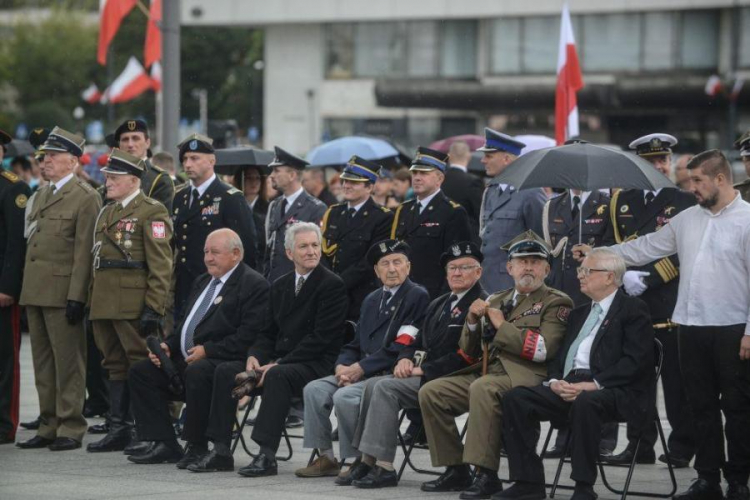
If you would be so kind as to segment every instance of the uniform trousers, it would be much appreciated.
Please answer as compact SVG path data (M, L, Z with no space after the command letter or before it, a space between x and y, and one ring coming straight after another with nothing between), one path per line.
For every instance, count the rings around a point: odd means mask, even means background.
M16 432L19 421L20 371L19 356L21 336L20 331L20 306L14 305L0 308L0 437L7 438L11 440L15 439Z
M418 394L421 382L421 377L396 378L390 375L368 379L365 383L357 426L352 445L361 452L374 457L378 460L393 463L398 445L397 435L399 430L399 413L401 409L419 409Z
M112 320L98 319L92 321L95 343L103 355L102 366L108 373L109 380L114 381L127 380L128 370L134 363L148 358L148 350L145 339L139 334L140 326L139 320Z
M704 327L680 326L678 339L680 360L686 394L693 412L696 450L694 466L699 476L711 482L719 483L721 469L727 481L747 484L750 473L750 377L750 361L739 359L740 342L743 337L745 324L727 326L708 326ZM722 426L722 412L726 425ZM725 437L727 445L725 458Z
M493 470L499 469L501 443L502 413L501 402L504 394L513 387L512 381L499 363L493 363L490 373L482 377L479 372L444 377L427 383L419 390L419 405L421 409L433 466L453 466L467 463ZM454 417L469 413L465 447L462 443Z
M86 349L86 338L82 321L75 325L69 325L65 316L65 308L26 306L29 327L36 386L39 400L41 423L36 435L48 439L66 437L81 441L87 429L87 422L82 413L85 396Z
M94 338L92 322L87 319L85 325L87 344L86 385L87 396L86 401L87 407L99 414L103 414L109 410L109 395L108 388L105 381L107 377L106 371L102 367L103 358Z
M341 460L359 456L361 454L354 447L352 443L360 413L360 404L366 381L361 381L351 385L339 387L335 376L331 375L311 382L304 388L304 408L305 412L304 439L304 447L325 450L333 448L331 437L332 427L330 419L331 412L335 409L338 425L340 456Z

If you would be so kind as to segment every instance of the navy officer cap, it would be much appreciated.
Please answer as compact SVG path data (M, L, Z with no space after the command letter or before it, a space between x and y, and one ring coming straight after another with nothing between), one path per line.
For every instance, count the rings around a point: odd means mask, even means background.
M476 259L480 264L483 260L483 255L478 246L472 242L464 241L452 245L443 253L440 259L440 265L444 268L450 262L457 259L468 257Z
M667 155L672 153L671 147L677 144L678 140L672 135L661 133L654 133L636 139L630 143L629 148L634 150L638 156L645 157Z
M179 158L182 163L184 155L188 152L196 152L206 154L213 154L215 151L213 147L213 140L210 138L201 134L193 133L185 139L178 145L179 151Z
M366 182L375 183L378 178L378 173L381 169L380 165L374 162L366 160L354 154L349 161L340 176L340 179L357 182Z
M410 170L423 171L427 171L438 170L444 173L448 165L449 155L445 153L424 147L419 146L417 149L416 155L412 162Z
M504 152L519 156L526 144L516 140L509 136L486 127L484 128L485 136L485 145L476 150L483 152Z
M735 147L739 150L742 157L750 156L750 131L747 131L734 143Z
M286 151L276 145L274 148L275 152L275 156L273 160L269 165L270 168L280 166L284 166L300 170L304 169L310 164L303 159Z
M370 247L366 255L366 259L371 266L375 266L384 257L393 254L398 253L402 254L409 258L411 250L410 246L405 242L391 239L387 239L376 243Z
M134 132L142 132L147 138L149 134L147 123L143 120L139 119L135 119L133 120L127 120L120 125L114 132L114 141L119 145L120 138L123 133Z

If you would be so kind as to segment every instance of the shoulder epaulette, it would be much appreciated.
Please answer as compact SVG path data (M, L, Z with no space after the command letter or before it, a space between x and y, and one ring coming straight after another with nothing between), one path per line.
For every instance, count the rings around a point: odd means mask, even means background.
M17 175L12 172L4 170L3 170L1 175L9 181L14 183L20 181L20 179Z
M417 201L416 198L411 198L413 199L406 200L401 203L401 205L406 205L414 203Z
M233 195L239 193L241 194L242 192L236 188L234 187L229 187L229 188L227 191L228 194Z
M460 204L454 201L449 199L450 200L448 200L451 205L454 209L456 208L460 208L461 206Z
M151 168L156 171L161 173L165 173L166 171L162 168L156 165L149 161L148 164L150 167Z
M145 197L144 200L144 202L150 205L158 205L162 203L149 197Z
M338 203L330 205L328 208L328 210L330 210L339 207L344 207L347 203L345 202L341 202L343 203Z
M185 182L187 183L184 183L175 188L175 194L180 192L186 189L189 185L189 183Z
M382 211L386 213L390 213L391 211L390 209L384 206L379 206L379 207Z
M96 192L96 190L87 182L79 178L76 179L76 184L87 192Z

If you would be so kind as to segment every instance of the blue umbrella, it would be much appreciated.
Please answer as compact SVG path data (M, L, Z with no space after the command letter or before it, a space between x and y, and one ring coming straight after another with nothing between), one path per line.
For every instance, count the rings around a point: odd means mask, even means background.
M398 156L399 152L388 142L381 139L367 137L347 136L330 141L318 146L309 152L306 158L309 163L313 166L336 166L345 165L354 154L368 160L378 160L390 157Z

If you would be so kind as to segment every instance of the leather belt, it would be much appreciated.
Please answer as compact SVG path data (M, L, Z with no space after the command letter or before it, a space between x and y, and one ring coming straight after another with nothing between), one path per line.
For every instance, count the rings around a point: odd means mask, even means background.
M673 329L678 327L678 324L675 323L670 320L666 320L666 322L658 323L653 324L653 328L656 329Z
M137 261L115 260L110 260L102 259L97 262L95 269L105 269L109 268L114 269L147 269L147 265L145 261Z

